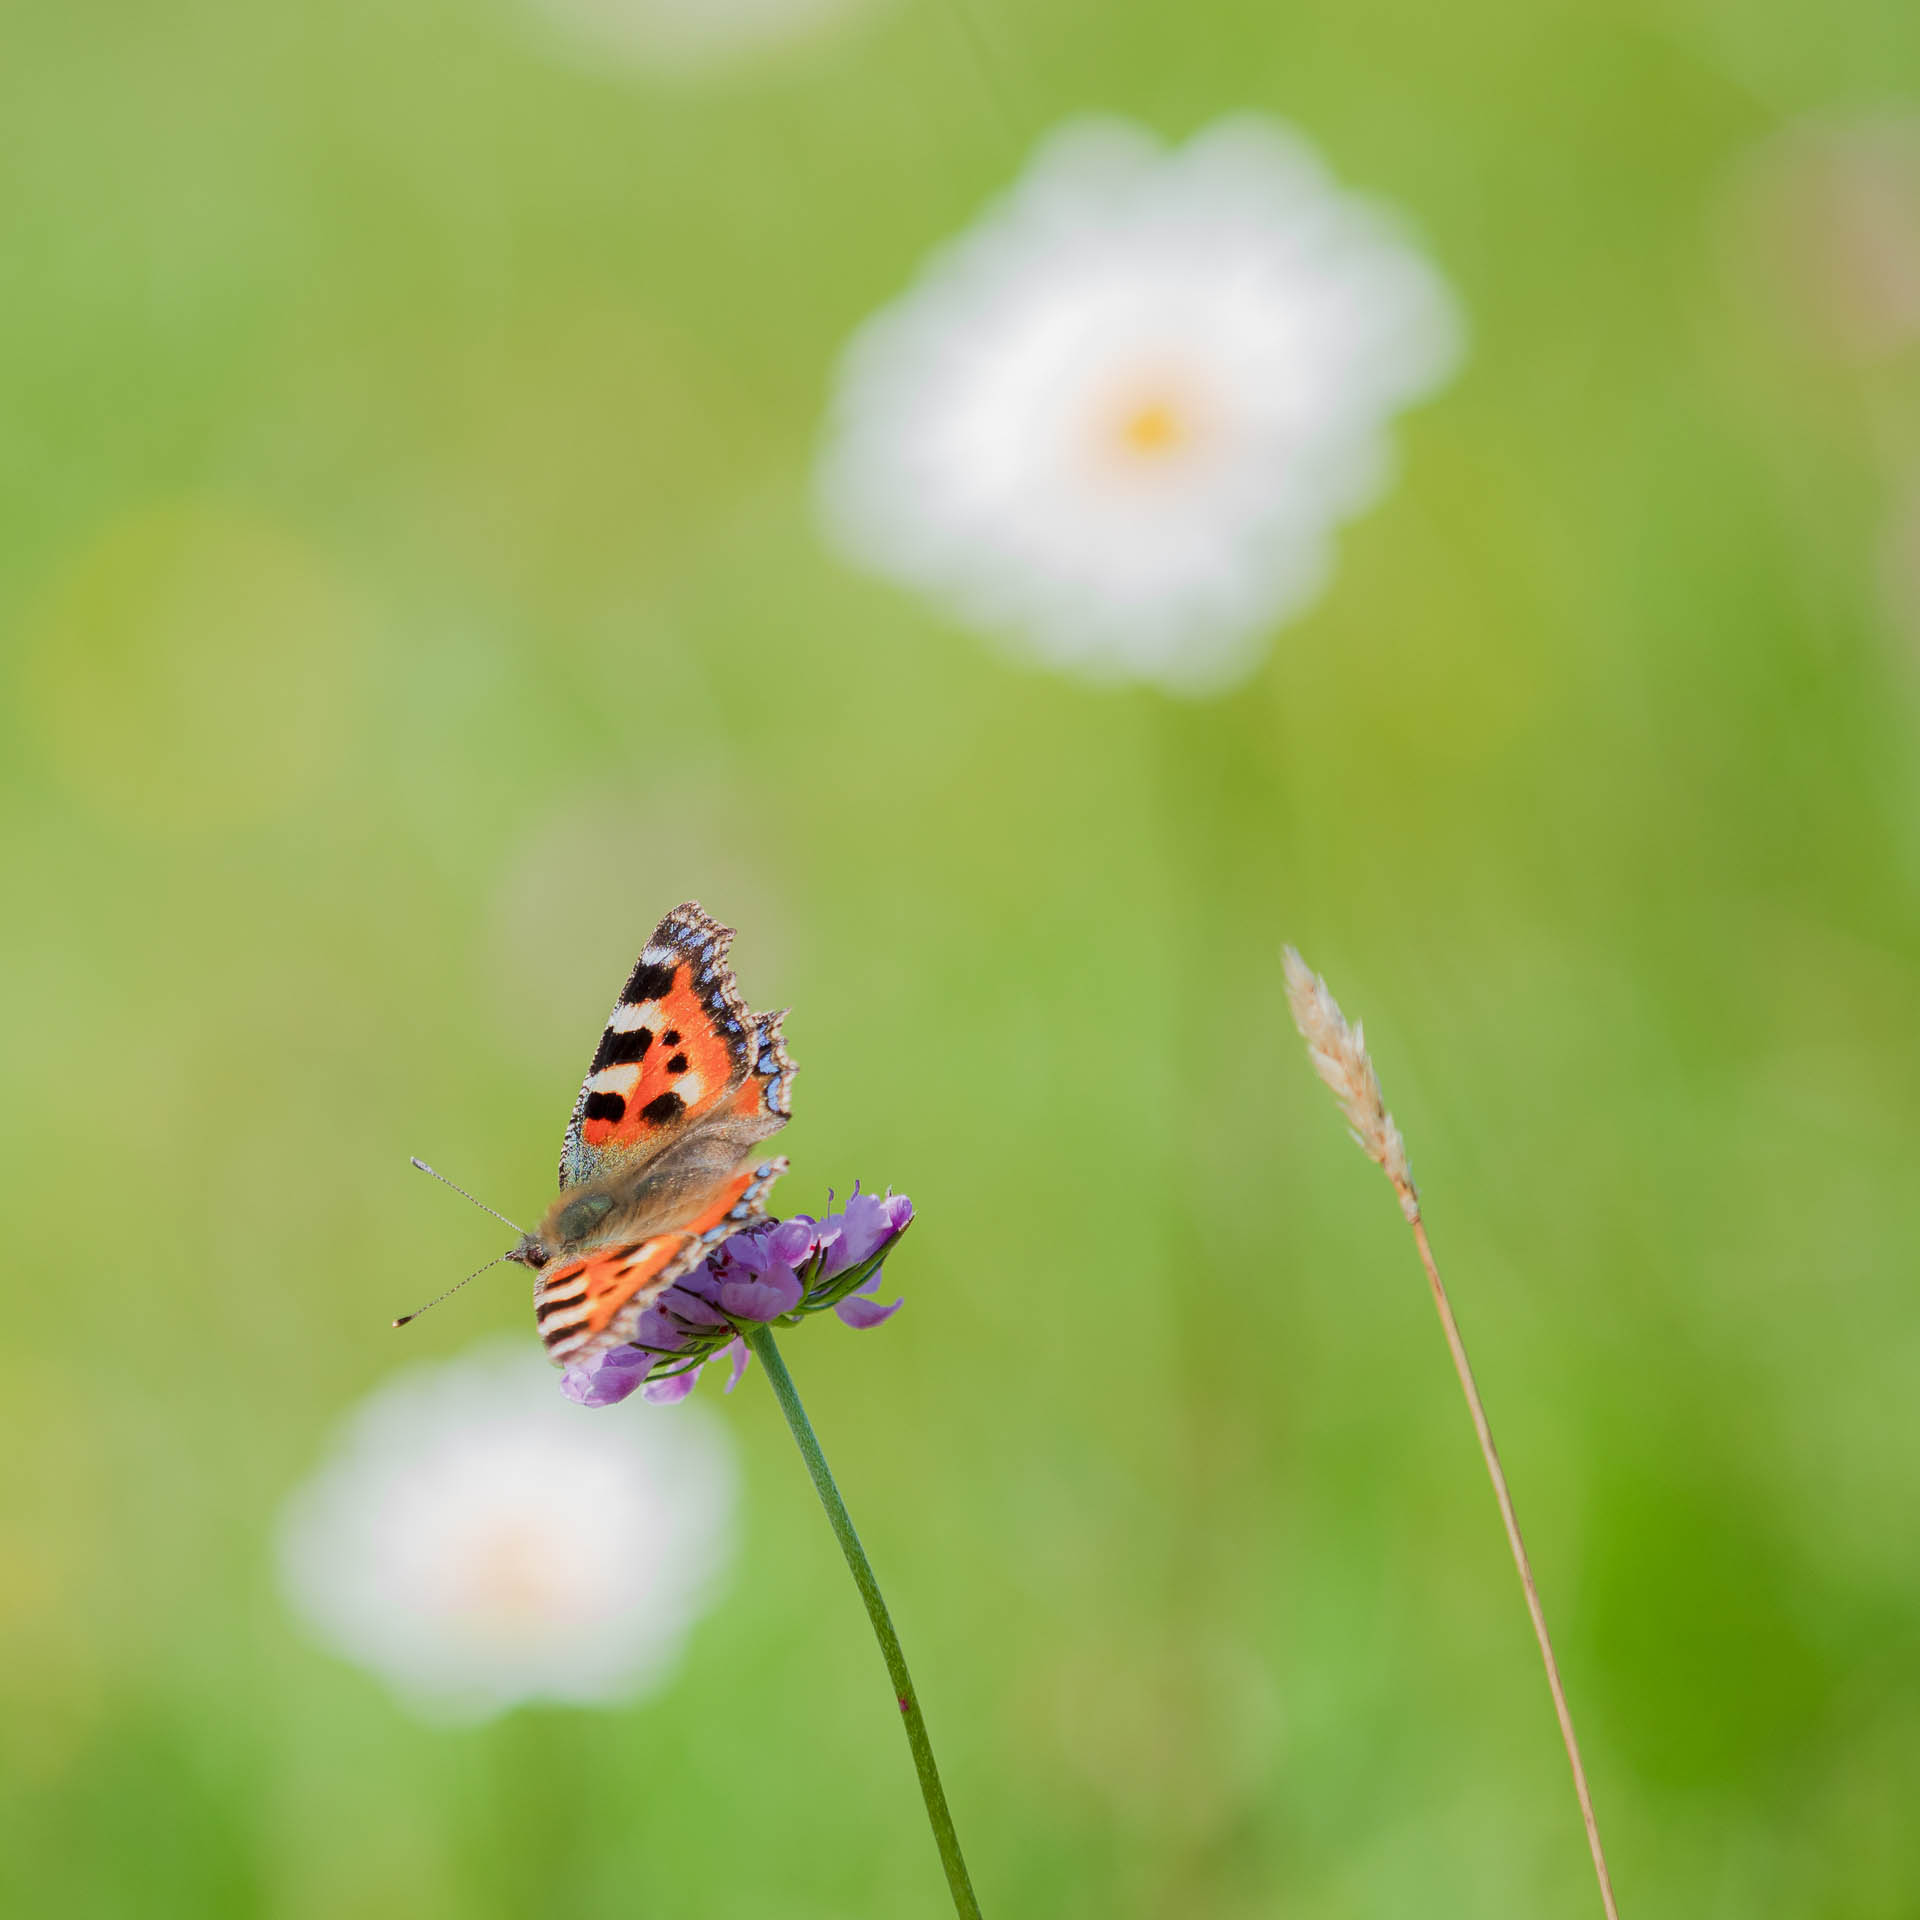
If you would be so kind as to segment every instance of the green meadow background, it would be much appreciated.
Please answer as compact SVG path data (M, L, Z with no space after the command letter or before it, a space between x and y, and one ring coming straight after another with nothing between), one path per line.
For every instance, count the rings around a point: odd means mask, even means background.
M1890 192L1866 243L1791 173L1795 125L1897 114L1920 86L1920 12L1892 0L1292 5L892 0L790 49L679 78L596 62L507 0L11 6L0 83L0 588L7 1311L0 1363L0 1909L23 1916L935 1920L946 1900L877 1654L763 1380L722 1401L747 1472L742 1564L665 1692L622 1712L526 1710L470 1731L424 1727L289 1621L270 1560L274 1516L349 1406L401 1363L530 1326L523 1275L505 1268L403 1336L386 1323L496 1249L494 1226L407 1169L420 1152L512 1214L542 1206L565 1115L609 1000L658 912L692 894L730 922L752 1002L793 1007L792 1209L859 1178L911 1192L921 1218L889 1272L910 1304L880 1333L812 1322L787 1351L895 1606L992 1920L1527 1920L1598 1912L1565 1764L1493 1503L1403 1223L1303 1062L1277 960L1295 939L1368 1028L1515 1485L1629 1920L1890 1920L1920 1912L1920 566L1889 535L1920 476L1920 197ZM1076 110L1119 110L1175 138L1246 107L1302 127L1343 181L1400 205L1462 297L1473 342L1463 377L1397 428L1398 490L1344 536L1334 585L1242 691L1198 705L1027 671L823 549L808 474L839 345Z

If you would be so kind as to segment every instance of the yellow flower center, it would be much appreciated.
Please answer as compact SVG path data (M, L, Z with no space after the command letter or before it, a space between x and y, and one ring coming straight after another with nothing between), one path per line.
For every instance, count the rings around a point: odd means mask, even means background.
M1191 437L1189 423L1174 402L1162 396L1151 396L1138 402L1123 412L1119 426L1119 441L1127 453L1144 457L1163 455L1179 447Z
M461 1581L460 1611L478 1637L502 1641L517 1640L533 1630L554 1624L564 1609L564 1599L543 1554L543 1542L532 1529L504 1521L473 1544Z

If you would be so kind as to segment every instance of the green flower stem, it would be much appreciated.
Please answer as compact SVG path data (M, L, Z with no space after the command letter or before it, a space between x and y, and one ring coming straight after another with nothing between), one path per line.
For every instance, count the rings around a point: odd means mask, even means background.
M764 1367L867 1610L891 1680L936 1843L959 1917L963 1920L980 1920L980 1909L972 1889L909 1669L880 1588L769 1326L759 1325L743 1329L748 1344Z

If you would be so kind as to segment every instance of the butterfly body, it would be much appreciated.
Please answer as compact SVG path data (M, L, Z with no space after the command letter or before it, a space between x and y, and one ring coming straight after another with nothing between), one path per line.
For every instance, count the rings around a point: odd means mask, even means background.
M633 1340L646 1307L723 1239L765 1215L765 1196L787 1163L757 1151L789 1118L793 1065L779 1030L783 1014L753 1014L740 996L726 957L733 933L689 902L666 914L649 939L606 1025L569 1123L560 1163L561 1190L540 1223L508 1257L535 1270L535 1316L551 1359L565 1366Z

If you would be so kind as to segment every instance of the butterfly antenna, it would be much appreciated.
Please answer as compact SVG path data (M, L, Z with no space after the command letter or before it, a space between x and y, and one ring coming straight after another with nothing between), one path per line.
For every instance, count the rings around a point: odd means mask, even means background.
M410 1157L413 1166L444 1184L524 1237L526 1230L458 1185L417 1157Z
M459 1282L412 1312L396 1319L391 1323L395 1329L405 1326L458 1291L481 1273L509 1258L506 1253L502 1253L476 1269Z

